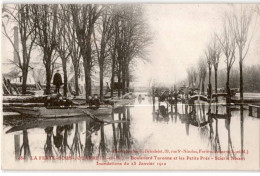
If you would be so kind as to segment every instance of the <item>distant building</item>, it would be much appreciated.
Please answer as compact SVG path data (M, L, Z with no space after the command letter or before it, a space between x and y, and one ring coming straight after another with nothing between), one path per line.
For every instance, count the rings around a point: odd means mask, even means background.
M7 63L2 63L2 74L5 79L9 79L12 84L21 85L22 85L22 74L21 69L17 67L19 60L16 50L17 51L19 51L19 36L18 27L14 27L14 41L15 45L13 59L9 59L13 61L11 61ZM46 85L46 71L42 61L39 57L37 58L33 58L30 63L27 80L27 85L31 85L32 86L38 83L42 85ZM69 59L67 63L68 85L68 90L75 90L75 77L74 68L71 59ZM79 65L78 85L79 85L80 94L85 94L85 77L83 65L83 61L81 61ZM99 73L95 72L92 76L91 78L92 94L99 94L100 83L99 78ZM58 59L54 66L53 75L54 77L54 75L58 69L59 69L63 79L63 71L61 61L62 60ZM105 94L107 89L106 89L108 84L110 84L110 79L104 78L104 92ZM51 83L52 85L52 82L53 78L52 78Z

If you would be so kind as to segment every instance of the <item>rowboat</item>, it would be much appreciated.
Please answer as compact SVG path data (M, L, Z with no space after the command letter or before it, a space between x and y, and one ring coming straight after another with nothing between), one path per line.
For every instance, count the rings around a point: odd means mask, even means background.
M124 106L130 105L134 103L135 102L135 98L129 99L123 99L117 98L119 99L111 99L108 101L112 102L112 103L114 107L114 108L118 108Z
M136 96L131 92L129 93L128 93L124 95L121 97L114 97L110 99L105 100L107 101L111 104L113 104L114 108L117 108L133 104L135 102Z
M97 109L93 109L89 107L83 106L82 107L64 108L54 108L50 109L45 107L29 107L31 108L23 107L10 107L9 110L16 112L17 112L23 115L36 117L41 118L53 118L70 117L87 116L85 115L92 116L90 115L99 116L104 116L111 115L112 113L112 107L101 107Z

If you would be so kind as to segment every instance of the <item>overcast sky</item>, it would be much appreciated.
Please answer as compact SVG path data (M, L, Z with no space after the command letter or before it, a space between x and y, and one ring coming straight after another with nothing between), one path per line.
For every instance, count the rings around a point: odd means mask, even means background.
M204 56L204 51L207 45L210 41L211 36L216 32L220 32L221 28L221 19L223 12L232 8L230 5L222 4L208 4L210 5L202 4L153 4L144 4L145 17L153 37L153 43L149 49L149 55L150 63L138 63L134 73L136 78L136 85L147 85L149 80L154 79L154 81L166 84L174 84L176 80L177 82L186 78L186 69L191 66L197 64L199 58ZM245 65L260 64L259 53L259 29L256 29L248 55L245 61ZM5 62L9 58L13 58L13 50L8 40L2 35L2 62ZM224 63L224 59L222 55L220 66L223 68ZM238 65L237 61L234 66Z
M227 10L231 10L232 6L224 4L198 4L200 5L194 4L147 4L145 6L146 16L154 37L154 42L150 50L150 56L151 64L140 64L140 66L135 73L139 76L139 83L142 84L147 82L148 78L154 78L155 81L166 84L174 84L175 80L178 81L182 80L186 78L186 70L189 66L197 64L199 58L204 56L204 51L207 45L210 41L211 36L216 32L221 32L222 14ZM244 64L248 65L260 63L259 55L257 50L259 47L259 31L258 28L254 35L251 46ZM220 67L224 67L224 57L222 56L220 63ZM237 61L234 66L238 65Z

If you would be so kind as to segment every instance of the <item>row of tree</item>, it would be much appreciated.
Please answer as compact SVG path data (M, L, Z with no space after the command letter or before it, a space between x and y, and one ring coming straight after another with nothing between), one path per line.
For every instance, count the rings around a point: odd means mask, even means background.
M246 73L244 73L244 61L247 55L249 49L253 34L254 27L253 24L253 15L254 9L245 7L247 6L240 5L237 10L237 6L232 7L231 13L225 13L223 17L222 24L222 32L219 34L215 33L211 39L205 50L205 56L200 59L198 64L198 68L192 67L187 69L189 86L196 85L204 92L204 85L206 77L208 78L208 90L212 93L211 89L212 85L212 68L214 71L214 81L215 93L218 93L218 86L224 87L228 95L227 103L230 103L230 82L238 81L240 85L232 83L232 87L236 86L240 88L240 99L243 103L244 81L244 75L246 75L246 83L249 83L250 81L255 79L251 73L252 71L258 73L255 69L255 67L246 67ZM232 68L236 59L238 59L239 66L239 80L233 76L230 76ZM223 59L225 63L226 68L221 71L221 85L218 84L218 80L220 80L218 77L219 65L221 59ZM247 91L252 91L254 92L259 90L259 87L254 87L253 90L251 86L246 86ZM196 77L200 78L199 79L199 83L196 82ZM223 76L223 71L225 70L226 75ZM223 78L226 80L223 86ZM252 68L254 70L249 70L248 68ZM235 72L238 72L236 69Z
M68 5L62 4L41 5L27 4L19 4L12 6L5 6L3 16L6 20L3 23L3 33L9 40L15 47L15 45L9 33L8 26L13 25L18 26L22 49L21 52L14 47L19 59L19 63L18 67L21 69L23 81L22 86L22 93L26 93L26 83L33 49L39 50L42 54L42 59L46 72L46 94L50 94L53 69L54 64L57 59L57 57L61 59L64 76L64 95L67 96L68 89L67 88L68 79L67 74L67 63L70 58L74 67L75 77L75 86L76 94L79 94L78 80L80 61L82 58L85 76L85 82L86 100L91 94L91 78L93 71L99 70L100 84L100 98L103 99L103 80L105 75L111 76L111 95L113 95L115 76L120 86L118 93L119 96L125 93L129 90L131 65L133 64L135 59L145 58L145 49L150 40L143 14L142 6L138 5L125 5L77 4Z

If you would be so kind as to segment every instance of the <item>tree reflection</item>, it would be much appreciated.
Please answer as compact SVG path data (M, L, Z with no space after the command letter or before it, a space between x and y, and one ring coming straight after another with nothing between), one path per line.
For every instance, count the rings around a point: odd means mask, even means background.
M117 145L116 130L115 123L112 123L113 137L113 150L117 155ZM116 120L114 118L114 109L112 112L112 121Z
M54 156L53 154L52 145L52 139L53 131L53 127L47 127L46 129L45 127L45 132L47 135L47 137L44 147L45 156L47 157Z
M20 149L20 157L22 154L22 150L24 153L24 158L25 160L29 160L31 156L30 148L29 143L28 134L27 130L23 130L23 143Z
M231 157L235 157L235 153L234 152L232 143L230 130L231 116L231 110L229 105L227 105L227 117L225 121L225 125L228 132L228 157L227 155L228 159L231 155Z
M80 134L78 124L77 122L75 125L75 132L72 145L71 146L71 156L75 157L76 156L81 156L82 152L83 146L81 143Z
M101 153L102 158L103 157L107 156L106 155L106 147L105 140L104 129L104 125L102 124L100 129L100 133L101 137L99 148L99 157Z
M89 158L92 157L93 153L93 147L91 135L93 133L90 131L91 127L91 122L92 121L88 120L86 122L86 127L85 140L84 155L84 156Z
M113 131L117 133L112 135L114 136L114 145L115 151L120 151L131 150L132 146L132 138L130 130L130 123L118 123L117 126L117 130ZM120 112L118 116L119 120L123 120L130 121L131 120L131 116L129 108L125 108L122 114Z
M67 156L67 148L70 152L71 154L71 148L68 143L68 134L73 128L73 124L69 125L65 125L64 128L64 136L63 141L60 152L61 154L61 156Z
M241 141L241 157L245 156L244 155L244 150L243 152L244 148L244 121L243 110L244 112L243 108L243 104L241 104L240 107L240 127Z
M218 127L218 119L215 119L216 123L216 128L215 139L214 143L215 141L214 150L216 153L220 151L221 151L221 147L219 138Z

